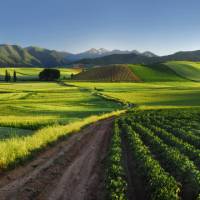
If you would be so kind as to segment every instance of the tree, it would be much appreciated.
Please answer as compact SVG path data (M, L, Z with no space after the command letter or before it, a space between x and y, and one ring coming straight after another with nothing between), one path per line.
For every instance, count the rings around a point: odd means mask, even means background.
M13 81L16 82L17 80L17 74L15 70L14 69L13 76Z
M9 80L9 74L7 70L5 70L5 81L8 82Z
M74 78L74 74L72 72L71 77L72 80Z
M59 79L60 77L60 71L56 69L45 69L39 73L39 79L43 81L54 81Z

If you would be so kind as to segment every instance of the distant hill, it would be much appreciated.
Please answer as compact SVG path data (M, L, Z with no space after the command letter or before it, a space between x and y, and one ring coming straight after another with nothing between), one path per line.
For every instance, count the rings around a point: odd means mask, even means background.
M83 59L77 62L84 64L97 65L120 64L145 64L160 63L168 61L200 61L200 50L196 50L198 51L187 51L177 52L177 53L166 56L147 56L147 54L152 54L147 52L145 56L145 53L141 54L134 53L128 54L118 54L110 55L98 58L92 59Z
M152 64L147 65L137 64L125 64L109 65L101 67L95 67L91 68L84 72L75 75L74 78L75 80L94 81L120 81L147 82L151 82L180 81L184 81L188 78L180 75L174 70L170 68L167 64L168 63L159 63L150 65Z
M0 45L0 66L8 66L12 65L14 66L21 65L28 66L37 65L39 64L39 60L38 60L29 53L28 50L27 50L15 45Z
M53 50L43 49L45 48L31 47L33 46L25 48L29 53L30 54L40 62L40 66L53 67L58 66L62 66L67 64L71 61L70 60L66 58L72 54L65 52L61 52Z
M6 67L7 66L15 66L13 67L21 66L28 67L32 66L43 67L50 67L61 66L66 64L70 62L66 59L66 57L67 53L59 52L51 50L44 49L36 47L33 47L23 48L19 46L15 45L0 45L0 66Z
M128 66L124 65L108 65L110 66L99 67L93 68L87 71L75 75L73 79L78 80L97 81L130 81L137 82L141 80L132 72Z
M88 59L100 58L105 56L116 55L114 54L120 55L131 54L133 53L138 55L142 55L146 57L153 57L158 56L153 53L149 51L142 52L142 53L136 50L129 51L125 50L110 50L112 51L103 48L97 49L93 48L89 50L79 54L73 54L68 56L68 59L75 61L87 58Z
M76 62L79 63L85 64L100 65L118 64L130 64L128 63L135 64L142 64L151 62L152 58L154 58L156 60L157 57L148 57L144 55L133 53L129 54L116 54L102 57L93 59L84 59Z
M110 51L103 48L97 49L93 48L87 51L78 54L74 54L67 52L58 51L41 48L32 46L24 48L16 45L8 45L0 45L0 67L50 67L65 66L67 67L78 63L89 65L99 65L122 64L150 64L161 63L169 61L200 61L200 50L194 51L186 51L178 52L174 54L166 56L158 56L149 51L144 52L142 53L135 50L131 51L127 51L115 50Z

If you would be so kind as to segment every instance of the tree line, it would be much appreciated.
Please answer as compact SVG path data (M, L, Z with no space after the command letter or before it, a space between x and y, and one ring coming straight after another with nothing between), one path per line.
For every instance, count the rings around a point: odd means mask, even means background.
M7 69L5 72L5 81L8 82L12 81L12 79L15 83L17 80L17 74L15 70L13 72L13 79L9 71Z

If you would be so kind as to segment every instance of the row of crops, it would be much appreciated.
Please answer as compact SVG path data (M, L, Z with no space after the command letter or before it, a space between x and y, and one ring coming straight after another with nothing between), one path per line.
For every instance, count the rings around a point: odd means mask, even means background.
M137 110L129 113L115 120L113 135L109 155L106 177L106 185L108 193L107 199L116 199L125 200L130 198L130 189L129 185L130 179L130 175L123 161L124 157L129 153L135 164L133 169L129 167L130 171L135 171L139 176L134 179L140 179L144 186L143 191L145 194L144 199L163 200L176 200L181 199L200 200L200 136L198 123L200 116L198 112L180 111L141 111ZM126 140L128 152L123 150L123 140ZM134 195L133 199L137 199L138 195L132 193ZM131 187L137 187L134 183Z

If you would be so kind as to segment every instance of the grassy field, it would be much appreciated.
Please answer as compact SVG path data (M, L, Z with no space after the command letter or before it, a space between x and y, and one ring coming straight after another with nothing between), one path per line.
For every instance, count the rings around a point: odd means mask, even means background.
M193 108L200 107L200 84L193 82L162 82L140 83L96 83L92 82L88 83L80 82L74 82L74 84L81 87L85 87L92 90L95 88L100 89L103 94L122 100L126 102L130 102L138 105L142 108L148 109L155 108L153 109L164 108L174 108L189 107Z
M34 83L29 82L25 83L0 83L0 107L1 111L0 116L0 168L5 167L11 163L17 163L17 160L31 155L31 151L41 148L50 142L54 141L61 136L66 134L83 125L100 118L98 117L90 119L90 116L98 115L111 112L120 108L119 104L104 99L94 95L88 90L75 87L62 85L55 83L44 83L36 82ZM71 127L66 124L72 124L77 122L77 125ZM81 122L84 119L89 119L85 121ZM82 124L78 124L80 121Z
M63 86L55 83L18 83L14 84L10 83L8 84L2 83L0 86L0 107L1 111L0 118L0 126L5 126L21 128L36 129L54 123L68 123L90 115L111 111L117 108L117 104L103 100L99 97L93 96L90 92L78 89L80 88Z
M42 68L0 68L0 81L4 81L5 71L6 69L11 75L12 77L14 69L17 73L17 76L18 80L25 80L29 81L34 80L38 80L38 77L39 73L44 69ZM66 79L70 77L72 73L75 74L79 73L80 71L80 69L61 68L60 68L61 76L62 79Z
M161 64L154 65L150 66L140 65L134 65L133 64L129 65L130 68L136 76L138 76L142 81L147 82L154 82L179 81L183 81L184 79L179 76L166 66Z
M173 70L179 75L182 77L183 77L190 80L196 81L200 81L200 63L198 62L181 61L171 61L164 64Z
M48 144L56 140L60 137L66 135L77 128L96 120L100 119L100 117L90 118L92 116L111 112L122 108L119 104L105 99L93 94L98 93L121 100L128 103L132 103L138 106L142 109L193 108L195 109L200 108L200 83L196 82L185 82L181 81L163 82L129 83L112 83L78 82L69 81L65 84L61 83L21 82L22 83L0 83L0 107L1 111L0 116L0 168L5 168L12 164L16 164L25 158L30 156L36 150L43 148Z

